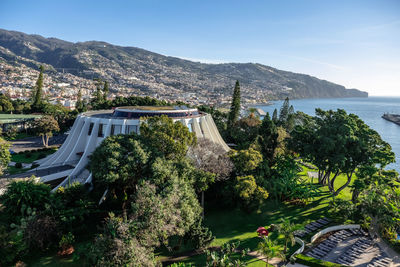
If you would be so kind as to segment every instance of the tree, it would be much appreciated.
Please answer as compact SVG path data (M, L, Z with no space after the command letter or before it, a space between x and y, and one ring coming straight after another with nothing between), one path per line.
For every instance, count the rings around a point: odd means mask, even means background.
M235 190L240 200L241 208L245 211L249 213L258 208L268 197L268 192L263 188L257 185L255 178L251 174L246 176L237 176L236 181Z
M78 112L83 112L85 108L84 105L84 103L82 99L82 92L80 88L78 91L77 99L75 107Z
M52 133L60 130L59 126L57 122L52 116L46 115L36 119L33 123L33 127L36 132L42 137L43 146L48 147L48 144L49 138L54 134Z
M192 161L197 168L206 172L214 173L216 176L216 180L224 180L228 179L233 168L233 164L227 152L223 149L221 145L213 142L208 139L204 138L197 139L197 145L189 147L188 156Z
M109 85L107 81L104 82L103 93L103 102L107 101L108 96L109 92Z
M10 161L11 157L9 149L10 149L10 144L2 138L0 136L0 175L2 175L5 169L7 169L9 161Z
M127 222L111 213L106 220L101 234L98 234L95 238L94 242L88 246L83 253L82 257L86 257L86 264L89 266L105 266L109 267L116 266L133 266L137 267L144 266L156 266L153 250L151 247L147 247L141 244L139 240L135 236L135 232L132 232L132 226Z
M228 120L227 125L228 129L232 129L232 128L237 121L239 117L240 111L240 103L241 99L240 92L240 86L239 81L236 81L231 104L230 112L228 116Z
M281 109L280 107L279 117L279 121L282 123L286 122L289 116L289 110L290 108L289 99L287 96L283 103Z
M35 110L38 111L40 110L42 106L43 96L43 76L44 68L42 64L40 67L40 72L35 86L33 98L33 103L32 105Z
M266 161L269 166L272 166L274 162L276 148L278 147L278 139L279 135L278 130L273 120L271 120L269 114L267 113L265 117L263 119L261 125L259 129L259 135L257 139L257 142L260 148L260 152L262 153L264 161Z
M11 113L14 109L13 103L12 102L10 98L3 94L0 94L0 111L6 113Z
M154 152L167 158L168 159L180 159L185 157L189 146L196 144L196 138L195 133L189 132L189 129L180 122L175 122L170 118L165 115L147 118L141 123L140 130L140 135L149 147L151 147Z
M128 202L128 197L136 186L138 182L145 174L147 170L150 154L149 150L142 142L138 135L132 134L134 135L119 135L107 137L96 149L92 154L90 159L89 168L91 170L94 184L103 188L108 188L113 195L117 196L122 202L122 208L126 214L126 210Z
M248 148L250 149L245 150L241 150L237 151L233 150L230 151L230 156L235 167L235 170L237 174L242 175L250 173L257 169L257 168L263 160L262 154L259 151L252 147Z
M294 231L299 230L299 226L298 228L295 224L289 223L291 222L287 219L282 219L282 223L278 225L278 232L282 235L284 236L284 241L285 243L283 253L286 254L287 248L288 243L290 242L292 246L295 244L295 240Z
M275 242L268 238L266 238L258 244L258 252L262 254L266 259L267 266L269 266L269 260L275 257L284 258L284 256L279 245L278 246Z
M317 166L319 170L318 172L319 182L322 184L327 184L331 192L336 195L350 184L354 173L357 168L367 165L373 165L378 164L383 167L394 161L394 155L389 144L383 141L377 132L373 130L354 114L348 114L343 110L339 109L336 111L324 111L320 109L316 109L316 116L313 121L302 125L298 125L291 134L290 146L294 151L299 153L301 157ZM347 182L337 189L335 187L335 183L337 176L341 173L347 174Z
M243 117L236 122L232 128L230 128L231 136L231 140L236 144L238 149L247 149L251 144L255 142L256 139L259 132L259 128L261 124L259 117L257 117L251 112L248 117Z
M279 119L278 118L278 113L276 107L273 112L272 119L272 120L275 124L278 123Z
M135 235L140 243L148 247L155 247L161 244L168 245L168 238L172 236L179 236L182 238L187 233L200 217L201 208L197 200L196 194L188 182L176 176L171 178L164 183L157 186L147 181L142 181L139 185L131 203L132 207L131 214L128 219L135 225L136 231Z

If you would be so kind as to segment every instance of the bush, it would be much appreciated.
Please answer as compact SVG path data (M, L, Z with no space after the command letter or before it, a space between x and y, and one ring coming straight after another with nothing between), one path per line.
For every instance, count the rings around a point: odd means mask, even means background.
M37 158L38 159L42 159L46 157L47 155L44 153L40 153Z
M318 259L313 258L302 254L298 254L297 257L296 261L297 263L312 267L347 267L344 265L338 264L325 261Z
M59 243L59 247L63 250L65 250L69 248L75 242L75 238L73 234L70 232L67 234L62 236L62 237Z
M24 237L28 246L31 248L38 248L42 250L48 248L54 244L58 238L58 232L59 234L58 228L57 221L52 217L45 215L38 215L33 217L27 222L26 227L24 233Z
M27 158L31 158L32 156L32 151L29 151L25 153L25 157Z
M33 163L31 166L31 170L32 169L36 168L40 166L41 165L37 163Z
M17 215L25 216L29 208L38 210L39 211L45 209L45 205L49 203L50 197L50 193L51 189L48 185L41 183L37 183L32 179L25 181L13 181L7 186L7 190L0 198L0 200L5 208L4 207L4 212L12 216L19 216Z
M15 168L21 169L23 166L21 162L17 162L15 165Z
M5 266L13 266L13 263L24 256L25 256L28 251L25 243L23 239L23 236L16 231L10 231L3 226L0 226L0 263Z
M214 237L209 229L203 225L203 221L201 217L191 226L191 227L185 236L185 241L190 241L195 249L206 248L214 239Z

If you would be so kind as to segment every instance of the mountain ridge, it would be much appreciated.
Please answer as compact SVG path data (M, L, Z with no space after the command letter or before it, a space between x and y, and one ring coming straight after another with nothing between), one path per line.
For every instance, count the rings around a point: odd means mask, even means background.
M33 61L51 66L54 72L65 71L82 78L90 79L96 77L110 81L114 91L124 90L133 92L137 90L155 95L192 93L202 95L216 95L226 97L231 95L232 86L236 79L241 82L243 96L251 100L262 99L281 99L287 96L291 98L322 98L345 97L367 97L368 93L355 89L347 89L343 86L305 74L281 70L258 63L203 63L161 54L136 47L115 45L100 41L71 42L52 37L48 38L38 35L0 29L0 46L7 50L16 57L20 57L21 62L26 61L34 65ZM0 58L11 57L11 55L6 56L0 49Z

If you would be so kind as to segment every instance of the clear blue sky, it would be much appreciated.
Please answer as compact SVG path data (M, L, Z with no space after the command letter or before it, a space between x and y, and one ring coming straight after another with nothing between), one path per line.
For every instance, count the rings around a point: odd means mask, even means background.
M180 1L166 0L119 1L115 0L99 1L41 1L0 0L0 28L38 34L73 41L100 40L119 45L139 47L163 54L210 63L223 62L257 62L281 69L308 74L344 85L349 88L357 88L368 91L372 95L400 95L400 0L322 1L318 0L234 1L184 0Z

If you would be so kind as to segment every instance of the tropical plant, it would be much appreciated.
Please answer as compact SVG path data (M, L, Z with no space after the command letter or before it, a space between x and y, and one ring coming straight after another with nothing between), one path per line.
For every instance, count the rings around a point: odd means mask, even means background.
M0 196L0 200L4 208L4 212L12 216L26 216L28 208L35 209L39 211L44 210L47 203L49 203L50 197L50 193L51 189L49 185L42 183L38 183L34 181L34 177L31 177L32 179L24 181L13 181L8 185L6 190L4 194Z
M280 246L278 245L272 240L268 238L264 238L258 245L258 252L264 256L266 260L267 266L268 266L270 260L275 257L282 258L284 258L284 255Z
M281 225L280 223L277 228L277 229L280 234L284 236L284 240L285 246L284 244L283 254L286 254L287 248L289 241L292 246L295 244L295 238L294 234L296 230L300 230L300 227L292 223L287 219L282 219Z
M248 253L249 249L242 250L240 253L237 248L241 242L236 242L234 243L227 243L221 246L219 249L211 251L212 250L206 250L207 259L206 266L209 267L243 267L247 265L244 261L244 256ZM239 254L238 257L235 255Z

